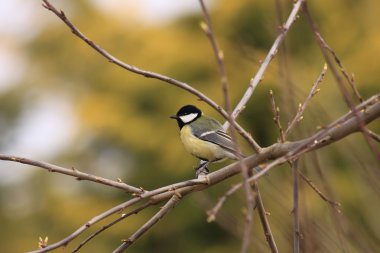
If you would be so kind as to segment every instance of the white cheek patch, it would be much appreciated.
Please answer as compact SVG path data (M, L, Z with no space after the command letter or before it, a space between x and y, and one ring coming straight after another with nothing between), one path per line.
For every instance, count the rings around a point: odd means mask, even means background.
M187 115L181 116L180 117L181 121L186 124L187 123L188 123L194 120L198 115L197 113L192 113Z

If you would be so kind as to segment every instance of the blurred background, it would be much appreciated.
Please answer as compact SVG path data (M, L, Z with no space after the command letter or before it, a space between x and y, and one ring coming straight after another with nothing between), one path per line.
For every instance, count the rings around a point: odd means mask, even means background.
M201 107L206 114L223 120L217 113L188 93L160 81L135 75L112 65L72 34L58 18L41 6L41 1L0 1L0 153L32 158L112 179L119 178L132 185L150 189L193 178L197 160L186 153L180 142L176 123L168 118L183 105L191 103ZM209 42L199 26L202 19L198 1L143 0L133 1L88 0L84 1L53 1L83 33L114 55L127 63L172 77L192 85L222 105L223 99L216 65ZM337 213L302 181L300 199L302 252L376 252L380 247L380 205L379 168L363 137L356 134L301 159L300 168L327 196L341 203L341 214ZM15 163L0 161L0 252L22 252L38 248L38 238L48 236L50 244L64 238L92 217L126 200L129 196L123 192L90 182L77 181L70 177ZM285 127L295 114L299 103L304 100L325 62L302 13L289 32L285 45L272 63L250 101L238 120L263 147L277 142L278 132L272 120L269 90L274 90L276 101L280 107L282 123ZM242 179L238 176L205 191L188 196L166 217L130 248L130 252L239 252L244 219L244 194L240 192L229 199L213 223L206 223L206 212L231 185ZM277 35L279 26L288 15L292 7L292 0L266 1L207 1L218 42L224 53L232 104L236 105ZM340 57L349 73L353 73L358 88L365 99L379 92L380 18L380 3L375 0L352 1L337 0L333 1L308 1L310 11L318 23L323 36ZM259 181L272 230L281 252L290 252L292 248L292 179L290 167L286 165L274 169ZM306 109L303 120L288 139L293 140L308 136L348 111L332 75L328 73L320 86L321 90ZM82 252L110 252L158 210L159 206L144 211L110 229L84 247ZM251 252L269 252L258 217L255 213ZM90 233L80 237L59 252L69 252ZM377 119L369 128L379 134L380 125ZM253 152L241 141L245 154ZM216 164L211 169L217 169L225 164Z

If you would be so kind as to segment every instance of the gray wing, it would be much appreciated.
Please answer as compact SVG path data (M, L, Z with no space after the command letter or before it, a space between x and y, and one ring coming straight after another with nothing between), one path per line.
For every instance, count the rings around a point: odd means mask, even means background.
M231 138L227 133L222 130L218 130L216 131L211 131L205 132L199 136L197 137L199 138L206 141L211 142L220 146L224 149L234 154L236 152L234 148L234 144Z

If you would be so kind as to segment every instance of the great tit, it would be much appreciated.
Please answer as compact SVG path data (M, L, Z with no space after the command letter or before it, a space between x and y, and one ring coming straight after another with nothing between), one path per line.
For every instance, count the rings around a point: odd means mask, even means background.
M202 161L212 162L221 161L227 158L237 160L239 154L235 151L234 144L231 138L223 129L222 125L215 119L202 115L202 111L193 105L185 105L174 115L170 116L170 118L176 119L180 130L180 138L186 150L196 157L202 160L201 163L202 166Z

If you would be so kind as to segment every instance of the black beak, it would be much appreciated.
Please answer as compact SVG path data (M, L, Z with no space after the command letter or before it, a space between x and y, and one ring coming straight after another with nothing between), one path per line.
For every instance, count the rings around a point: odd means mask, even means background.
M171 115L170 118L173 119L178 119L178 116L176 115Z

